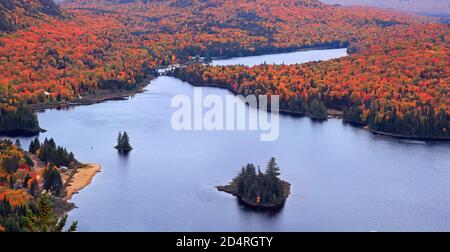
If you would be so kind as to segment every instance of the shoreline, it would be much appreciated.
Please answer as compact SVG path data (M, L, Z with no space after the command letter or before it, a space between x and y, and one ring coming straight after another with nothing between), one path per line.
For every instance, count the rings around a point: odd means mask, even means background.
M0 136L15 137L23 136L28 137L32 137L38 135L39 133L43 133L47 131L46 130L41 128L37 129L33 129L35 130L29 129L6 129L0 130Z
M97 104L103 102L117 100L117 101L124 100L128 97L144 92L144 88L149 85L151 81L159 76L152 75L146 78L145 78L137 83L135 88L130 90L121 90L117 91L105 90L99 90L105 92L104 94L96 95L89 95L80 99L73 101L66 101L58 103L32 104L31 106L34 112L43 112L49 109L65 109L77 106L81 106Z
M34 112L43 112L48 109L68 109L76 106L91 105L113 100L126 100L127 97L130 97L143 92L145 87L149 85L151 81L161 76L167 76L181 80L188 83L193 86L198 87L210 87L224 89L229 91L235 95L240 95L229 87L217 84L205 84L193 83L176 77L172 74L162 73L163 74L150 75L137 83L135 88L131 90L122 90L117 92L111 91L105 94L95 95L90 95L72 102L64 102L53 104L37 104L31 105ZM327 108L327 117L315 117L306 113L284 109L280 109L279 112L282 115L286 115L294 117L309 117L311 120L320 122L332 118L341 119L344 123L348 123L355 127L364 129L375 135L380 135L397 139L404 139L428 142L450 142L450 137L440 137L412 136L378 131L367 128L364 124L361 123L348 121L343 118L343 112L332 108ZM291 50L284 50L277 52L247 55L241 57L266 55L275 54L315 50L338 49L342 49L346 47L334 47L320 46L318 47L305 48L289 51ZM47 131L44 129L40 129L39 132L29 132L10 130L4 132L0 131L0 135L11 136L34 136ZM213 60L235 58L241 56L231 56L229 57L213 58ZM188 65L193 62L188 62L180 66ZM10 134L11 132L15 132L15 134Z
M411 136L379 131L374 130L367 128L365 124L346 120L343 117L343 112L339 110L327 108L327 117L325 118L315 117L303 112L295 111L284 109L279 109L279 114L295 117L307 117L314 121L320 122L325 121L332 118L337 119L341 119L344 123L348 123L354 127L363 129L375 135L380 135L397 139L402 139L419 141L430 142L450 142L450 137L437 137L415 136ZM197 83L195 84L188 81L183 80L171 75L166 75L186 82L195 87L207 87L223 89L228 91L235 95L240 95L229 87L217 84L201 84Z
M372 133L372 134L387 137L399 139L412 140L416 141L433 142L450 142L450 137L430 137L412 136L408 136L400 134L391 133L373 130L366 127L362 127L365 129Z
M84 167L78 168L71 174L67 178L65 182L66 186L66 195L64 198L65 201L70 201L73 195L79 193L83 189L92 183L92 181L97 174L97 173L101 172L102 167L98 164L88 164Z
M224 192L232 195L236 197L239 201L243 203L250 208L258 210L262 210L279 209L283 207L285 203L291 192L290 187L291 189L291 184L285 181L281 181L283 182L284 192L284 196L282 201L274 203L265 203L267 204L262 203L258 204L251 201L242 197L239 195L233 190L232 186L228 185L222 186L224 185L215 186L216 189L220 192Z
M280 51L275 50L264 53L256 53L238 56L229 56L213 57L212 56L210 61L204 63L210 64L215 60L224 60L243 57L249 57L258 56L269 55L282 54L289 53L302 52L316 50L322 50L343 49L348 49L348 45L347 47L343 47L337 46L339 47L333 46L319 46L313 47L315 46L311 47L295 48L289 49L289 48L282 50L284 49L278 50Z
M55 212L60 217L77 207L73 202L70 201L73 195L79 193L83 189L91 184L94 178L102 169L101 165L94 163L90 163L77 168L69 169L64 171L60 171L61 176L65 193L65 196L54 196L54 208ZM44 162L43 162L35 155L31 154L30 157L35 164L33 168L37 175L37 179L39 182L40 186L42 186L44 177L44 172L47 166Z

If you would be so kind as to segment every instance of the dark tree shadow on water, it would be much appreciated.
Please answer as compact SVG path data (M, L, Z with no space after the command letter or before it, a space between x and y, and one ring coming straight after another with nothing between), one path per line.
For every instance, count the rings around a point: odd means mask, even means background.
M236 199L237 205L240 211L241 211L247 214L251 214L254 213L266 216L266 217L273 218L277 217L283 210L285 204L280 205L279 207L273 208L268 208L270 209L265 208L250 206L245 203L241 200L237 198Z
M127 164L130 156L130 152L117 151L119 162L123 164Z

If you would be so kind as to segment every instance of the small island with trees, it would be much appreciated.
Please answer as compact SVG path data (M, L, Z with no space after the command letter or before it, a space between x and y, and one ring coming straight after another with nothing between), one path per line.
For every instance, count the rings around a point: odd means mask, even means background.
M133 149L130 144L129 141L129 137L126 131L124 133L120 132L119 133L117 140L117 145L114 147L120 152L127 153L131 151Z
M282 207L290 193L290 188L291 184L280 179L280 169L278 166L274 157L272 157L268 163L265 173L261 172L259 168L257 170L254 164L247 164L241 171L232 181L229 185L221 186L216 186L217 190L231 194L235 196L246 205L258 209L276 209Z

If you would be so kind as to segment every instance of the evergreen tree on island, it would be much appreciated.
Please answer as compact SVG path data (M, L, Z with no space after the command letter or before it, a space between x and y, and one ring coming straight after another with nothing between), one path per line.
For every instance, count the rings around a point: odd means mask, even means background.
M237 177L236 176L228 186L218 186L217 189L235 195L243 202L250 206L264 208L274 208L282 206L290 193L290 184L287 182L280 179L280 169L277 164L275 158L272 157L267 164L267 167L265 173L261 172L260 168L256 169L255 165L250 163L243 167Z
M273 157L271 157L267 165L266 173L268 176L277 177L281 175L280 172L280 167L279 169L277 162L276 164L276 159Z
M117 149L121 152L128 152L132 150L133 149L130 144L129 141L129 137L126 131L124 133L120 132L119 133L117 140L117 145L114 147Z

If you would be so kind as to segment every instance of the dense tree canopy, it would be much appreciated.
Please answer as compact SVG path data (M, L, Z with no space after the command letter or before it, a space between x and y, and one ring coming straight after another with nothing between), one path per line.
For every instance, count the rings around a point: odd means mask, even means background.
M414 18L405 15L372 9L339 8L321 4L316 1L278 1L274 0L242 1L205 1L187 2L172 0L168 1L151 1L147 4L140 1L118 4L111 1L71 1L61 5L71 17L57 18L48 15L43 19L36 19L27 27L6 35L0 39L0 84L29 104L75 99L82 93L91 93L100 88L131 88L156 66L187 61L196 55L207 56L230 56L289 50L319 46L340 47L355 39L364 29L416 22Z
M0 232L4 231L19 232L25 231L52 232L62 232L68 216L58 216L53 207L54 202L53 196L62 196L64 189L59 169L55 166L48 164L48 167L41 172L36 169L29 153L25 152L17 143L15 144L8 140L0 140ZM75 231L77 223L75 221L67 231ZM40 186L40 182L43 188L50 193L42 193ZM32 146L39 145L39 141L34 140ZM53 145L47 143L54 140L46 140L47 145ZM40 149L34 151L38 153ZM42 179L38 178L42 175Z
M40 160L46 163L59 166L73 167L77 165L78 161L74 157L74 155L71 151L70 153L64 148L60 146L56 146L56 144L53 139L48 140L47 137L37 151L36 148L36 141L38 144L38 140L36 138L30 145L30 150L34 150L38 156Z
M431 24L428 19L396 12L372 8L332 6L313 0L194 1L186 0L151 1L73 0L63 2L60 9L46 1L9 0L0 6L1 17L14 27L0 37L0 129L22 124L26 127L37 128L37 120L20 106L55 103L74 100L102 89L134 89L136 84L161 65L189 62L198 55L206 58L266 53L317 47L349 47L350 56L333 61L292 66L260 66L248 69L242 66L204 69L200 66L187 68L183 78L221 83L240 93L272 93L281 94L284 108L303 112L317 118L325 118L327 107L342 110L348 120L368 124L375 130L407 135L428 136L448 136L449 25Z
M345 120L369 125L372 130L411 136L436 137L450 137L450 108L448 92L450 87L449 62L449 25L425 24L421 25L385 28L382 32L372 34L357 42L352 43L349 50L353 52L350 56L335 60L296 65L262 65L253 67L239 66L210 66L199 64L190 65L174 72L175 76L192 83L221 85L237 93L245 95L254 94L280 95L282 109L302 112L316 117L324 114L324 107L336 109L343 111Z
M250 203L253 205L276 205L284 203L285 200L289 194L286 182L283 181L279 178L280 174L280 170L276 162L275 158L271 158L267 165L265 173L261 172L259 168L257 169L254 164L248 164L244 167L242 169L238 176L234 178L230 186L235 194L245 201Z

